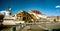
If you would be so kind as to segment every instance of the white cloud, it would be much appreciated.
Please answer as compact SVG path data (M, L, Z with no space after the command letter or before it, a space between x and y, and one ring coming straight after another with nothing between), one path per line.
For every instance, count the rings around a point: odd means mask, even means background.
M60 8L59 4L58 6L57 4L56 8Z

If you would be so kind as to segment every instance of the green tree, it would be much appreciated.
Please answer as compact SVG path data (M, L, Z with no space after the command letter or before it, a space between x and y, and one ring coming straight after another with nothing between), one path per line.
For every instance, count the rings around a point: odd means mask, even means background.
M54 22L56 22L56 19L54 19Z

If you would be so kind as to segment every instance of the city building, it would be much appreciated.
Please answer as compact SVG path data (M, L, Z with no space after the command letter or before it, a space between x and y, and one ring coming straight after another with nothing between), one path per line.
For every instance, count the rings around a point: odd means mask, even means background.
M60 21L60 16L47 16L48 19L53 22L56 21Z
M25 10L20 10L20 12L19 10L16 14L12 15L16 17L16 20L29 22L33 21L37 21L38 23L38 21L43 22L47 22L47 16L36 10L32 10L28 12L24 11Z
M28 13L32 16L34 21L46 22L47 22L47 16L44 14L43 14L37 10L30 10Z
M32 21L43 22L53 21L57 20L55 21L60 21L60 16L46 16L46 15L42 13L37 10L31 10L27 12L23 10L18 11L18 12L13 15L12 16L10 12L11 8L9 7L8 6L7 10L3 11L0 12L1 14L5 15L4 20L10 20L19 21L32 22Z
M16 20L16 17L13 17L10 12L11 9L8 7L9 8L5 11L0 11L0 18L4 18L3 19L1 24L5 25L3 26L7 25L5 26L9 25L15 25L20 23L24 23L24 21L21 22L21 21ZM2 17L3 15L4 17L5 18ZM8 26L8 27L9 27L10 26Z
M32 18L33 19L29 13L25 11L21 10L15 14L16 18L16 20L28 22L31 22Z

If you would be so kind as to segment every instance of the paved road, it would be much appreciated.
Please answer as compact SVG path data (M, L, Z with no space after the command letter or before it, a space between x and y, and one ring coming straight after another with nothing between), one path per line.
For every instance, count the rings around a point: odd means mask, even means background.
M26 27L21 30L23 31L43 31L45 30L41 28L37 25L29 25L31 26L26 26Z
M27 26L21 31L42 31L46 30L50 29L48 30L52 29L56 29L60 28L60 22L56 23L52 23L46 24L34 25ZM30 30L30 28L31 28L31 29Z
M24 27L21 31L44 31L46 29L56 28L60 28L60 23L53 23L55 24L52 23L50 24L44 24L36 25L32 25ZM10 30L11 31L11 28L8 28L1 31L6 31Z

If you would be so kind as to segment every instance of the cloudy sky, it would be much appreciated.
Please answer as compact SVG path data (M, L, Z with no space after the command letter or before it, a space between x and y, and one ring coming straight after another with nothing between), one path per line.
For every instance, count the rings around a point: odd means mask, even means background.
M9 5L11 8L11 13L13 14L19 11L19 10L23 10L27 11L33 9L40 11L42 13L47 15L48 16L60 16L60 0L0 0L0 12L2 10L6 10Z

